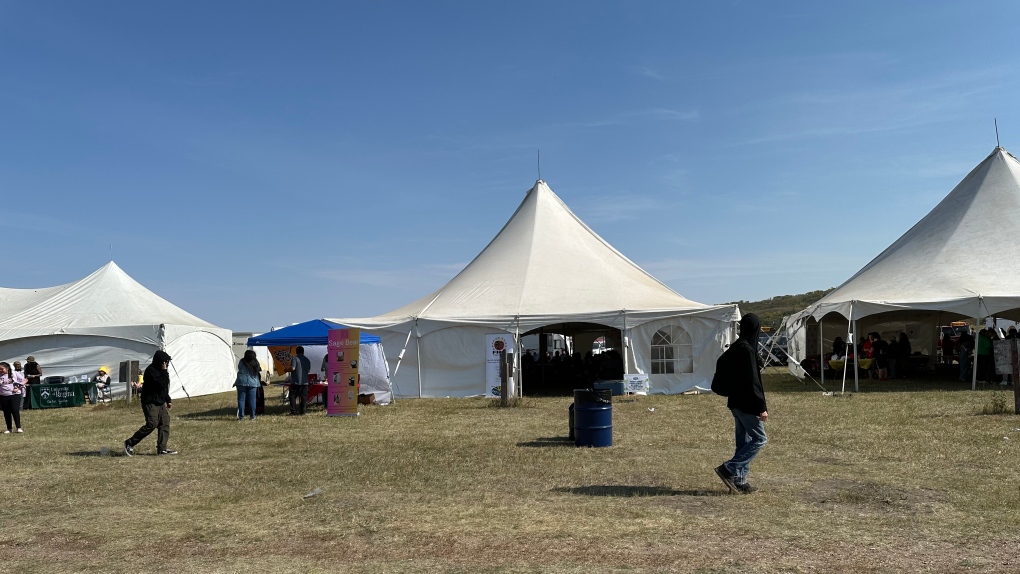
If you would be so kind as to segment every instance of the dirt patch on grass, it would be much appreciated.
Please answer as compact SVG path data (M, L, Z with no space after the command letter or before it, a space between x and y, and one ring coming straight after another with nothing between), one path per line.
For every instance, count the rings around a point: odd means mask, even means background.
M826 508L852 507L858 510L869 510L874 512L893 511L901 513L927 514L933 512L936 505L946 502L946 496L941 492L929 489L919 489L903 488L870 482L866 482L838 479L829 479L812 482L810 487L800 491L797 495L802 502Z

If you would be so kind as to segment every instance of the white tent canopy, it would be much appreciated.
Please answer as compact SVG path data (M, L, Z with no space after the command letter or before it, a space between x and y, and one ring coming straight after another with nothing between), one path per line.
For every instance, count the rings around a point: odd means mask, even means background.
M178 398L189 394L194 396L230 390L235 374L234 358L231 349L231 332L199 319L156 295L130 277L111 262L83 279L61 286L37 289L0 288L0 359L12 362L33 355L43 368L45 376L69 376L92 375L101 367L106 367L113 378L118 378L120 361L138 360L142 369L148 365L154 352L162 348L173 357L171 372L171 397Z
M1017 265L1013 239L1020 234L1020 162L1003 148L998 147L976 167L929 213L889 247L847 281L791 319L791 342L799 335L799 358L806 356L803 329L808 320L820 321L831 312L842 316L842 337L846 336L848 325L859 320L867 324L897 323L921 329L930 342L935 325L953 320L994 316L1016 320L1020 319L1020 269ZM830 333L829 323L837 321L825 319L825 333Z
M716 357L732 335L732 322L740 320L736 305L708 306L684 298L640 268L585 225L543 181L538 181L500 232L470 264L440 290L394 311L373 318L339 318L330 320L380 333L394 370L394 385L399 395L466 396L484 392L484 338L487 333L509 334L517 338L532 330L552 324L577 323L597 324L620 330L629 344L628 368L631 372L650 373L651 337L665 327L677 341L676 350L691 368L681 372L650 375L653 392L681 392L695 387L708 388Z

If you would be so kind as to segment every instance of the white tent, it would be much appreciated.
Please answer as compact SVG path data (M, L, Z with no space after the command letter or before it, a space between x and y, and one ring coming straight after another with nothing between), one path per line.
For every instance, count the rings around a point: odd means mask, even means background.
M235 376L235 364L231 346L231 332L197 318L156 295L130 277L112 261L81 280L61 286L37 289L0 288L0 359L11 362L33 355L43 368L44 376L93 376L99 367L106 367L114 380L118 378L120 361L138 360L141 370L150 363L154 352L162 348L173 357L170 372L172 397L195 396L230 390Z
M476 258L444 287L420 300L380 316L369 318L339 318L332 321L363 328L381 336L393 371L393 387L398 396L471 396L485 392L486 334L500 334L518 341L523 335L549 325L562 324L575 327L593 325L616 331L628 372L649 374L651 392L670 393L709 387L717 356L733 336L733 322L740 319L736 305L708 306L688 300L667 287L621 254L582 222L543 181L538 181L500 232Z
M915 349L934 357L937 326L954 320L993 317L1020 319L1020 268L1016 264L1014 238L1020 235L1020 162L999 146L968 174L936 207L895 242L842 285L791 319L790 353L797 359L823 354L833 337L877 331L885 333L907 332ZM820 324L822 329L814 327L812 336L807 335L807 326Z

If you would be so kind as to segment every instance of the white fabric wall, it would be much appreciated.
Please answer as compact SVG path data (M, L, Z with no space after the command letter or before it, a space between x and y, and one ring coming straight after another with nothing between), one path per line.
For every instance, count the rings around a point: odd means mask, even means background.
M175 399L187 396L198 396L230 391L236 376L236 366L231 344L215 334L203 331L192 331L167 342L165 351L172 356L172 365L169 370L171 383L170 388L171 397ZM141 370L151 362L151 355L140 365Z
M434 331L422 337L419 341L423 363L422 374L422 397L461 397L482 395L485 391L485 335L502 331L493 328L461 325ZM734 324L693 315L655 320L629 329L633 353L629 353L630 372L650 373L651 337L659 329L670 324L682 326L691 336L695 372L688 374L650 375L651 392L668 394L684 392L694 389L708 390L715 370L715 363L723 348L733 340ZM407 340L407 331L412 328L409 323L383 331L374 331L382 339L391 373L396 370L391 379L396 397L418 397L418 358L415 335ZM397 358L406 341L405 353L397 370Z
M13 364L17 360L24 364L29 355L34 356L43 369L43 376L63 376L67 377L94 376L100 367L106 367L113 380L119 380L119 365L121 361L137 360L142 365L148 365L157 347L146 343L117 338L82 335L51 335L10 340L0 342L0 360Z
M392 399L392 391L390 383L389 370L382 343L360 344L359 356L360 392L366 394L371 393L375 395L376 403L382 405L390 403Z
M705 318L684 316L654 320L630 329L629 334L634 352L630 362L642 373L649 374L650 393L671 394L686 392L694 389L709 390L715 370L716 361L721 354L724 346L732 342L733 328L731 324ZM694 365L694 373L651 374L651 341L654 334L660 329L669 325L675 325L684 329L691 336Z
M457 326L435 331L421 338L420 345L421 349L423 397L462 397L485 394L485 334L500 333L497 329L472 326ZM513 334L505 333L512 339ZM414 344L413 337L410 344Z

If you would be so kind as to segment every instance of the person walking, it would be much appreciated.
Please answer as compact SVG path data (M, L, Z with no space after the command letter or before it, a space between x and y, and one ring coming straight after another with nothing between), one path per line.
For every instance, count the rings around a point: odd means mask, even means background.
M756 314L750 313L741 318L739 337L721 357L717 363L717 370L711 389L716 392L718 379L728 398L727 405L734 417L735 429L735 451L733 457L714 469L716 473L731 492L749 494L759 490L747 482L750 464L767 441L764 424L768 417L767 405L761 381L757 350L760 321Z
M254 350L246 350L243 357L238 364L238 372L234 385L237 390L238 409L237 414L238 421L244 421L245 411L253 422L256 418L256 405L257 391L261 384L260 375L262 370Z
M173 407L169 392L169 374L168 369L171 358L166 352L160 350L155 352L152 363L144 370L140 399L145 422L134 435L124 441L124 453L128 456L133 456L135 446L151 433L158 428L156 455L176 455L177 451L169 449L167 445L170 433L169 410Z
M291 364L289 369L291 377L289 391L290 411L289 415L304 415L306 412L306 406L308 398L308 375L311 367L310 360L304 356L304 350L303 346L297 346L294 355L291 360Z
M3 434L9 434L16 428L16 433L23 433L20 414L24 384L23 378L16 376L15 372L7 362L0 362L0 407L3 411L6 428Z

